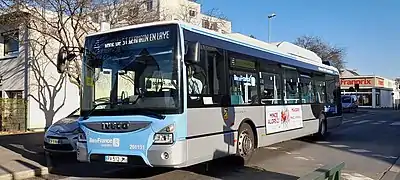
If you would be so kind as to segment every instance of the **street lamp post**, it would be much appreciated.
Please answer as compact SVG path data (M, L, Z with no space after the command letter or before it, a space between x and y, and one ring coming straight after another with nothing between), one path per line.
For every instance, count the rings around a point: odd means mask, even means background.
M272 18L273 18L277 15L274 13L270 14L272 15L268 15L268 42L270 42L270 35L271 33L270 34L271 28L271 22L270 22Z

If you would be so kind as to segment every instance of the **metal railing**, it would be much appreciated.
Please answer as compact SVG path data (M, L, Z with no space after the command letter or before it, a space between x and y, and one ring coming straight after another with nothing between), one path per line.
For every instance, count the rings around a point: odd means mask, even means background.
M342 163L335 165L327 165L320 168L304 176L299 178L298 180L340 180L341 178L341 170L344 168L345 164L343 161Z

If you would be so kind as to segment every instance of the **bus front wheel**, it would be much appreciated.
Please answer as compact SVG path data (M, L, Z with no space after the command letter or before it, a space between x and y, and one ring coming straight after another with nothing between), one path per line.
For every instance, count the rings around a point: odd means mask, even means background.
M255 140L253 131L250 125L246 123L245 123L240 126L239 131L237 143L237 155L241 157L243 160L245 165L246 164L250 161L250 160L255 150Z

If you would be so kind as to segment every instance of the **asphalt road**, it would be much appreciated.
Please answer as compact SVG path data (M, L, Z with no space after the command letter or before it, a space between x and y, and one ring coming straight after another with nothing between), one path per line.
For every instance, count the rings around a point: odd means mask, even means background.
M311 142L306 139L288 141L259 149L252 159L251 164L242 167L234 158L228 158L220 159L207 164L202 164L187 168L177 170L165 169L143 169L123 168L100 165L96 165L90 167L84 164L73 163L74 157L65 157L63 164L51 170L51 175L31 179L116 179L144 179L159 180L175 179L190 180L197 179L201 180L212 179L274 179L293 180L310 172L324 165L345 162L346 164L342 174L343 179L358 180L379 180L388 169L393 165L400 155L400 112L395 112L388 110L374 110L367 112L361 112L350 114L345 114L345 123L340 127L330 132L330 136L324 141Z

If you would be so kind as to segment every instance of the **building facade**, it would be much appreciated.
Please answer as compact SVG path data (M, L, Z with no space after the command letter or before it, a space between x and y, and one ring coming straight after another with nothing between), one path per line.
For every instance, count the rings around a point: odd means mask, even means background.
M45 57L41 51L43 48L33 46L28 42L32 40L49 39L41 37L42 35L30 30L23 26L17 27L12 24L0 20L0 131L10 129L7 124L14 123L18 130L31 130L42 129L65 117L80 107L79 88L68 80L66 76L60 76L54 63L58 50L62 45L58 42L52 41L47 43L51 46L46 46L46 53L52 57ZM91 15L91 19L94 24L98 24L108 18L108 21L114 21L114 27L124 26L132 24L131 19L135 24L164 20L181 20L216 31L223 33L231 33L231 22L201 13L201 4L188 0L149 0L137 5L138 6L133 8L139 12L135 16L142 19L138 20L118 17L124 11L133 9L125 9L125 7L132 8L132 6L128 5L111 12L106 8ZM13 114L24 114L24 119L17 122L15 120L3 121L14 115L5 112L1 102L3 99L10 100L20 100L25 103L23 109L19 103L10 106L20 106L23 112L17 111ZM5 19L13 14L1 14L1 19ZM53 12L43 12L52 17Z
M399 92L394 80L389 79L378 76L373 75L367 76L359 75L356 71L352 70L344 70L341 74L340 80L342 92L342 95L349 94L355 94L358 98L358 102L360 107L380 108L389 108L393 107L397 99L399 99ZM355 90L356 84L358 84L359 88L358 90Z
M144 1L138 0L133 0L128 2L130 4L121 5L116 7L112 5L103 7L91 15L91 20L97 23L106 22L111 24L111 28L156 21L169 20L179 20L222 33L232 33L232 23L225 18L217 10L212 10L206 14L202 13L201 4L190 0L148 0ZM134 13L128 13L130 12L136 12Z
M0 26L0 131L27 130L40 130L65 117L78 108L80 104L79 90L77 86L69 82L68 77L60 75L52 61L55 61L60 44L53 40L49 40L45 50L32 41L39 41L44 39L43 36L31 30L24 26L15 26L11 24L3 22ZM9 14L3 14L1 19L6 19ZM49 57L44 56L44 50Z

